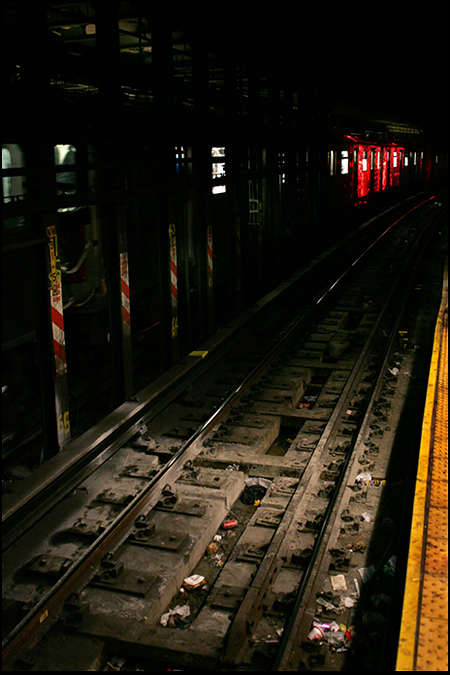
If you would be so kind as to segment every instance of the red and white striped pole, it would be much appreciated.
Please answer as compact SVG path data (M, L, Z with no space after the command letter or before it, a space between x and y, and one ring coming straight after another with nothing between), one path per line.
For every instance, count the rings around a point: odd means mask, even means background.
M212 227L211 225L207 227L207 269L208 287L211 288L213 287L213 244Z
M172 222L169 226L170 269L170 281L171 327L172 349L172 358L174 362L178 359L179 352L178 337L178 277L177 254L176 227Z
M131 316L130 295L129 266L128 253L125 247L119 254L121 297L122 335L123 373L124 394L126 398L131 395L133 391L133 368L132 355L131 332ZM123 245L126 246L126 241L123 241Z
M129 280L128 257L127 251L120 253L120 264L121 286L122 317L122 323L124 334L131 334L130 309L130 295Z
M52 330L55 371L55 400L57 420L57 426L58 444L60 448L70 439L70 423L68 401L67 368L63 307L61 272L58 250L56 225L46 227L49 258L49 284Z

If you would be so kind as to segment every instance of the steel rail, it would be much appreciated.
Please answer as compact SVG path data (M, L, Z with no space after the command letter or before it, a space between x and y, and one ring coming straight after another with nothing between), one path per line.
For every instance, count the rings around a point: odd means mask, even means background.
M143 418L153 417L169 405L180 390L216 363L223 355L223 351L230 348L230 336L233 343L244 331L249 330L256 319L265 314L275 299L291 294L298 283L302 283L315 267L320 268L326 261L323 253L314 263L308 265L258 302L246 316L244 321L241 315L231 322L232 336L229 329L218 332L219 338L213 337L204 345L208 352L208 359L190 359L176 366L176 371L168 380L166 374L162 376L156 390L152 384L140 392L137 398L127 401L82 436L71 442L67 448L37 470L37 474L43 474L36 483L35 474L23 483L26 493L22 495L5 495L2 510L2 550L8 548L14 540L14 532L28 529L54 507L55 499L60 501L83 480L93 461L98 466L103 462L107 461L118 444L126 442L133 432L133 427ZM393 206L368 221L366 225L381 219L394 209L404 207L403 203ZM332 285L316 297L317 304L323 300ZM340 248L335 245L331 249L335 254ZM417 206L425 204L430 199L424 199ZM48 468L52 466L52 475L48 476ZM421 193L406 200L422 197ZM349 266L355 265L358 258ZM109 425L105 432L104 424Z
M338 499L342 499L349 472L355 459L354 450L359 445L371 419L371 413L375 402L378 398L383 384L388 364L402 319L419 263L423 253L423 247L419 250L417 256L413 258L422 242L422 238L429 238L435 225L433 222L428 228L420 233L408 258L403 261L402 273L410 266L408 282L404 287L398 311L388 339L385 346L376 382L372 385L369 397L364 406L364 414L357 432L353 437L336 481L334 489L324 515L324 519L319 530L311 558L306 568L301 580L293 609L284 630L271 670L276 671L298 670L300 656L300 643L299 636L301 625L305 619L305 615L308 604L318 572L313 576L318 560L323 558L327 548L327 543L337 511L335 507ZM387 311L402 287L400 274L383 309Z
M303 494L311 489L311 482L314 477L313 466L316 462L311 458L308 466L285 513L263 561L255 576L242 604L233 620L229 631L223 660L228 665L237 665L244 651L248 624L256 625L262 612L263 601L272 580L278 573L281 563L278 553L291 522L300 505ZM364 369L368 353L380 325L391 305L394 296L401 283L401 277L397 277L397 281L391 289L361 352L354 365L345 387L324 430L320 441L313 454L319 460L335 428L343 409L348 406L348 396ZM312 569L316 558L318 547L333 510L344 471L350 461L354 446L353 442L348 451L340 475L337 479L336 486L325 513L324 520L315 543L313 555L310 564ZM410 255L403 263L402 272L412 255L412 251ZM310 576L309 565L304 576ZM359 261L364 257L360 256Z
M189 450L194 450L194 445L201 442L207 434L225 415L262 373L305 319L327 298L331 295L365 258L376 243L380 242L388 232L404 218L419 207L434 197L431 197L409 211L387 228L325 291L321 290L291 324L288 329L271 349L235 389L222 402L211 416L191 435L174 455L150 481L146 486L91 545L85 552L80 559L73 562L64 574L4 639L2 643L2 668L7 671L25 647L30 647L57 619L65 603L71 595L88 583L93 576L104 555L120 546L128 535L128 531L137 517L151 503L152 497L155 501L158 488L163 481L167 481L171 473L176 474L177 470L181 471L182 461L189 459Z

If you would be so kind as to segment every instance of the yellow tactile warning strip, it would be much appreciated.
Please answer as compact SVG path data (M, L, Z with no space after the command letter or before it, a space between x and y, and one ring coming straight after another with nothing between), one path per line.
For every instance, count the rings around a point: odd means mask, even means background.
M442 299L435 334L423 424L410 542L406 582L396 671L448 671L448 310L448 268L446 263Z

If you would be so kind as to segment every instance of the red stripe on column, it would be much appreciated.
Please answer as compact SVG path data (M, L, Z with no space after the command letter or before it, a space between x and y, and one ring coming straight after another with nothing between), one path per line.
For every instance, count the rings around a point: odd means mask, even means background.
M53 340L54 353L57 358L59 358L62 362L66 363L66 355L65 346L61 344L54 339Z
M51 313L52 323L53 323L59 328L63 331L64 331L64 321L63 316L55 307L51 306Z
M130 313L122 304L122 315L123 319L128 326L130 326Z
M128 299L130 298L130 294L129 287L122 277L121 279L121 289L124 294Z

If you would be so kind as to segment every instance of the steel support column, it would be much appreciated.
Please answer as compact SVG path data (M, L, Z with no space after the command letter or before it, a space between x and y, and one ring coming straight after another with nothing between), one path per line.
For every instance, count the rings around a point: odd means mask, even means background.
M178 257L177 242L176 227L175 223L170 223L168 228L169 236L170 275L170 312L172 360L174 363L179 360L178 307Z
M105 245L105 256L108 292L108 304L110 327L110 339L113 405L117 406L133 393L131 336L131 315L127 241L126 207L124 194L125 178L122 160L125 154L125 149L121 144L121 138L119 120L122 101L119 79L119 30L116 4L94 3L96 27L96 42L100 103L100 113L98 121L98 158L100 162L99 183L101 191L111 195L111 200L98 208ZM119 202L116 195L123 192L123 199Z
M271 73L268 79L269 115L269 129L266 159L266 172L267 178L264 198L267 203L264 211L265 215L264 227L265 263L265 278L269 283L265 291L277 284L279 280L279 271L281 263L280 256L279 189L279 153L281 149L280 135L280 86L275 73Z
M171 26L161 16L152 37L153 90L155 109L154 121L155 135L155 161L154 166L155 182L160 185L158 196L158 221L160 276L160 291L162 334L162 351L165 368L179 361L178 263L178 248L180 240L177 230L177 225L173 203L173 182L175 175L175 143L172 139L174 114L174 82Z
M55 399L58 443L59 449L70 440L70 428L69 401L67 377L67 362L66 355L62 287L62 279L58 245L56 217L52 215L45 218L46 224L48 259L48 273L53 344L55 383Z
M231 52L226 55L224 67L225 121L225 141L226 195L227 203L226 220L227 224L226 243L226 265L229 272L227 286L227 321L236 314L236 308L241 306L242 280L241 251L240 186L239 178L240 170L240 156L242 144L242 133L240 121L244 118L238 114L243 101L239 98L238 85L238 68Z
M208 330L210 334L214 331L214 274L213 251L213 227L211 222L209 222L206 229L206 240L207 262L207 295L208 317Z
M230 271L235 279L233 284L230 279L228 286L228 291L230 318L238 312L242 306L243 283L242 274L242 236L241 229L243 212L242 175L241 177L242 147L234 144L230 138L226 147L227 161L226 167L227 177L227 217L230 229L228 240L230 253L229 258Z
M69 405L62 296L61 271L58 253L57 230L56 189L54 150L48 114L48 103L50 91L47 18L45 7L36 3L22 3L19 7L19 17L23 14L19 25L23 25L21 60L21 85L24 103L24 122L26 126L25 161L29 173L27 179L27 193L29 200L47 200L48 208L34 211L30 218L36 238L45 237L47 242L46 250L41 246L33 248L36 299L37 351L39 371L44 441L43 458L46 459L57 453L70 438Z
M248 131L249 135L245 160L245 181L243 187L243 200L245 200L244 219L242 220L241 241L244 253L242 273L246 289L247 300L255 300L261 296L261 230L262 224L261 201L261 151L260 146L261 140L264 136L262 132L261 85L261 76L253 63L248 72L248 112L250 124Z
M194 136L193 151L194 201L194 220L193 224L197 267L200 336L203 340L212 330L213 319L211 315L208 299L211 295L208 283L207 246L207 229L209 222L209 201L211 197L211 173L212 169L211 154L211 145L208 114L208 82L209 78L207 46L204 42L201 35L197 33L193 47L194 108L195 119L193 132Z

